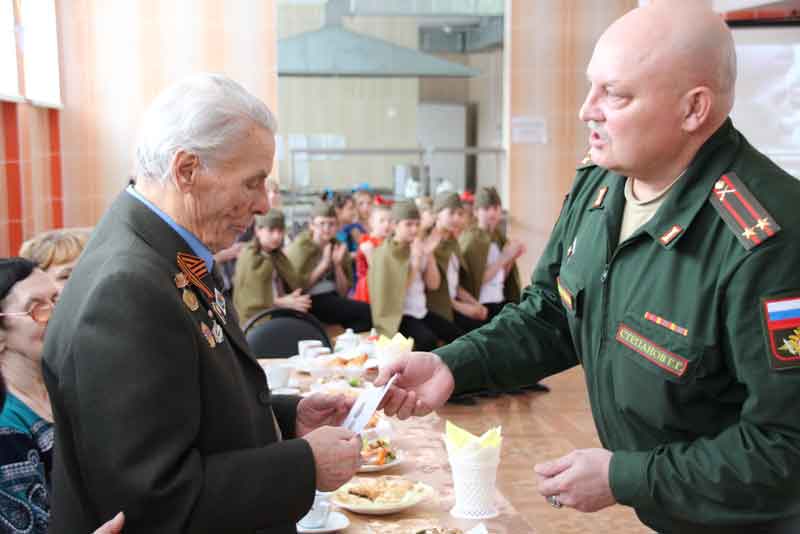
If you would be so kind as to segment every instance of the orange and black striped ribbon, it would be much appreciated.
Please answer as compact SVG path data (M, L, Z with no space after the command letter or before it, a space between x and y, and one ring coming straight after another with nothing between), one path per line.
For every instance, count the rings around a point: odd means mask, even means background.
M213 294L206 285L202 282L202 278L208 275L208 270L205 263L201 258L185 253L179 252L177 255L177 263L179 268L194 286L201 290L209 299L213 299Z
M732 229L743 246L749 250L775 235L781 228L741 181L735 173L726 173L716 181L710 198L712 204L726 223Z

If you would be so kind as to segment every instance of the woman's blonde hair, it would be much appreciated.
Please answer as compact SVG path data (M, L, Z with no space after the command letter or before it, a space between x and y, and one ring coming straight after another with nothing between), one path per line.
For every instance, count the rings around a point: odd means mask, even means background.
M85 228L67 228L43 232L24 242L20 248L19 255L37 264L42 270L46 270L52 266L71 262L81 254L89 238L90 230Z

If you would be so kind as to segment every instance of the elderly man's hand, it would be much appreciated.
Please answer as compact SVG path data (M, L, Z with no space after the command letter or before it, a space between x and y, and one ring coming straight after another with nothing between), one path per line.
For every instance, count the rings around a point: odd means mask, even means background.
M412 416L423 416L440 407L448 400L454 388L454 379L451 372L438 356L432 353L412 352L401 356L380 367L379 375L375 382L376 386L384 385L394 374L398 375L392 387L383 399L381 406L386 414L390 416L395 415L402 420Z
M123 527L125 518L123 512L119 512L116 516L98 528L93 534L121 534Z
M555 460L536 465L534 469L538 476L539 493L545 497L554 496L564 505L583 512L594 512L617 503L610 488L609 471L612 453L604 449L580 449Z
M338 426L342 424L354 403L354 398L343 395L328 395L317 393L302 399L298 405L296 419L296 437L302 437L318 428L325 426Z
M337 489L353 477L361 465L361 454L362 442L359 435L343 428L324 426L309 433L303 438L309 443L314 457L316 476L316 488L321 491L331 491Z

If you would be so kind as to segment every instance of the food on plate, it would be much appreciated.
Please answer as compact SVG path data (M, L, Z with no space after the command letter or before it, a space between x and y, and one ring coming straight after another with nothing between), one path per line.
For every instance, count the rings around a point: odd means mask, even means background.
M390 477L386 476L372 479L358 479L342 488L336 493L337 499L346 504L385 504L392 505L399 504L413 496L417 483L401 477Z
M361 367L366 363L368 356L365 352L355 357L349 359L338 356L331 359L325 364L327 367L338 368L357 368Z
M388 439L365 439L363 441L361 455L366 465L381 466L394 461L397 457L395 452L392 448Z
M375 412L365 427L366 430L373 429L377 426L381 419L381 417L378 412Z

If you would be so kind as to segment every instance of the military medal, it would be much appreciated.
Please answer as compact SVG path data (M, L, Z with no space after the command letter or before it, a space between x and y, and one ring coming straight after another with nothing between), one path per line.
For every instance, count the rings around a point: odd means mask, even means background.
M184 288L182 294L182 300L189 310L193 312L199 310L199 302L194 292L187 288Z
M202 292L210 299L213 297L212 293L201 279L209 274L205 263L202 259L192 255L181 252L177 254L177 264L185 278Z
M183 273L184 272L179 272L174 276L174 280L175 284L178 289L182 289L186 287L189 283L188 279L187 278Z
M214 336L209 328L205 323L201 321L200 326L201 332L206 339L208 343L211 348L215 348L216 342Z
M214 320L212 329L212 333L217 344L221 344L224 340L224 336L222 327Z
M225 299L221 292L216 288L215 289L214 302L212 303L212 307L223 324L227 323L226 322L226 304Z

